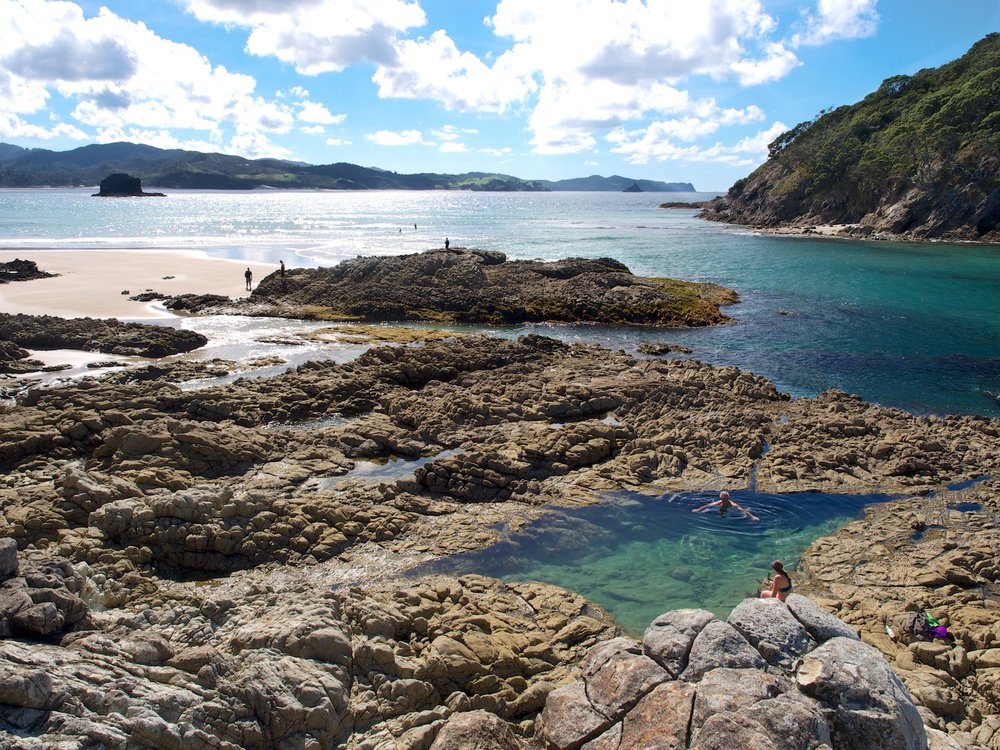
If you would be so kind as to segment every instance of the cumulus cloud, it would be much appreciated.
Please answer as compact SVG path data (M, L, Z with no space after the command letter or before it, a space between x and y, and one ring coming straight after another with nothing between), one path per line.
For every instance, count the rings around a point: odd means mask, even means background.
M392 64L396 59L396 38L399 33L426 24L426 16L418 3L401 0L295 0L278 3L260 0L187 0L186 7L198 20L249 28L246 51L259 56L272 56L295 67L298 72L308 75L339 71L357 63Z
M488 65L470 52L461 52L444 30L435 31L427 38L399 40L395 60L380 65L374 77L382 97L431 99L449 109L504 113L515 107L529 107L530 143L537 154L562 154L595 149L599 134L652 116L681 129L677 115L686 115L686 132L705 135L714 129L698 109L705 103L692 99L680 84L696 76L735 80L744 87L779 79L800 64L792 49L772 37L778 27L776 19L766 12L760 0L707 0L684 3L659 0L500 0L493 15L484 20L497 37L509 40L511 46Z
M521 101L538 89L532 70L524 65L516 51L505 52L489 67L473 54L459 51L446 32L440 30L434 32L429 39L403 40L397 46L395 60L378 68L373 78L377 85L380 96L388 98L430 99L450 110L470 110L503 113L512 105Z
M435 145L431 142L425 140L420 130L412 130L399 131L381 130L365 135L366 140L382 146Z
M877 30L879 15L876 8L877 0L818 0L816 13L804 11L801 23L804 29L792 37L792 46L819 45L841 39L848 39L871 36Z
M289 152L271 141L271 135L291 132L297 112L289 106L257 95L255 79L213 64L194 47L162 38L143 24L124 19L105 8L89 18L78 4L62 0L0 0L0 91L0 119L8 134L34 138L59 136L100 140L141 140L156 145L199 144L252 156L284 156ZM28 128L25 118L44 112L54 94L70 102L72 121ZM298 111L322 117L321 110L300 103ZM230 143L224 143L223 131L232 133Z
M693 134L695 130L688 124L675 121L653 122L649 127L628 131L623 126L608 133L607 139L612 145L610 152L623 155L628 163L640 165L654 161L679 160L726 163L735 167L762 162L767 156L767 145L788 128L784 123L775 122L767 129L742 139L732 146L716 143L708 147L696 145L679 145L677 140L685 140L684 136Z
M334 137L326 138L325 144L331 146L342 146L351 145L353 141L346 139Z
M303 122L312 123L323 125L334 125L343 123L346 119L346 114L333 114L322 104L315 102L308 101L302 103L297 118Z

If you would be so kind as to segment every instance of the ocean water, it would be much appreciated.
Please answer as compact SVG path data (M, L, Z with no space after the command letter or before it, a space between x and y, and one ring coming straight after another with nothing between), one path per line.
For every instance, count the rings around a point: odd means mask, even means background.
M555 509L486 549L445 558L418 569L417 574L429 571L453 574L479 573L507 580L538 580L573 589L606 609L631 635L639 635L656 616L672 609L688 607L704 608L724 619L743 598L757 595L774 559L781 559L790 569L809 543L861 514L864 505L888 499L880 495L851 496L804 493L780 495L739 491L731 493L734 500L761 518L756 522L735 511L723 517L714 509L695 514L691 510L717 498L713 492L672 493L655 497L623 492L608 496L603 504L571 509Z
M74 248L199 249L212 256L286 263L289 267L331 265L357 255L410 253L450 244L503 251L513 258L613 257L640 274L716 282L737 289L743 301L727 309L735 324L722 327L668 332L583 326L543 326L492 331L509 337L533 330L568 340L596 342L630 351L644 341L673 341L693 348L692 356L711 363L734 365L765 375L794 396L810 396L837 387L878 403L916 412L1000 415L1000 247L969 244L913 244L776 237L695 219L695 211L657 208L662 201L706 198L712 194L385 192L217 192L175 191L161 199L95 200L90 189L0 190L0 249ZM241 347L230 326L214 323L212 331L223 328L236 350Z

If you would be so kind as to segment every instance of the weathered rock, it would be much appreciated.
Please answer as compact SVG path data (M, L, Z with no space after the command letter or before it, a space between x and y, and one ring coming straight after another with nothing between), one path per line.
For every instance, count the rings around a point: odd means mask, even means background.
M797 659L815 647L816 643L804 627L792 614L789 607L775 599L746 599L734 609L726 621L744 636L769 663L789 669Z
M715 324L727 320L718 305L738 301L735 292L713 284L700 284L636 277L621 263L607 258L594 260L576 258L552 262L509 260L500 252L454 249L385 257L358 257L330 268L298 269L272 274L262 280L251 296L251 303L301 307L320 305L330 308L333 316L353 320L449 319L469 323L519 323L529 321L585 321L615 324L674 326Z
M522 750L526 744L523 739L516 734L510 724L485 711L473 711L453 715L443 726L431 746L431 750Z
M18 546L15 540L10 538L2 538L0 541L0 583L18 575L18 561L17 554Z
M680 680L697 681L713 670L720 668L745 669L762 669L767 665L759 652L748 642L746 638L730 625L719 621L714 621L707 624L697 635L692 646L687 666L680 675Z
M808 695L818 700L835 713L832 724L832 734L837 747L862 749L877 746L890 750L894 748L923 748L927 742L924 725L906 689L874 648L853 639L837 637L826 642L804 657L796 675L798 685Z
M655 619L646 630L643 637L643 652L665 669L672 678L677 678L686 668L691 647L696 637L704 627L715 619L714 615L706 610L683 609L669 612Z
M163 357L200 348L207 343L206 337L193 331L169 327L132 323L123 323L115 319L103 320L87 318L67 319L50 316L41 316L0 314L0 340L9 341L19 346L34 349L77 349L130 356Z
M785 602L789 611L805 628L816 641L821 643L834 637L842 637L859 639L857 632L841 620L822 609L808 598L799 594L793 593L788 596Z

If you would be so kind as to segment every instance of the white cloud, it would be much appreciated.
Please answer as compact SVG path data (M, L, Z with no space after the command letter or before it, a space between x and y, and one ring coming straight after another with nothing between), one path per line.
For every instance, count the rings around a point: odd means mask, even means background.
M676 143L677 127L670 122L657 122L648 127L629 132L621 126L608 134L607 139L613 146L609 151L623 155L629 163L639 165L654 161L677 160L726 163L735 166L745 166L760 163L766 159L768 144L788 128L784 123L776 122L767 129L742 139L732 147L717 143L709 147L695 145L681 146Z
M470 110L503 113L514 104L523 101L538 88L531 70L523 66L516 52L505 52L490 66L485 65L479 58L469 52L460 52L445 31L433 32L430 39L404 40L397 45L395 59L389 64L380 65L373 78L378 86L379 95L385 98L427 99L436 101L449 110Z
M48 128L26 122L15 114L0 112L0 138L20 138L44 140L49 140L55 138L67 138L79 141L84 141L89 139L88 135L74 126L64 123L58 123Z
M443 153L469 153L469 148L465 144L455 141L444 141L439 146L439 151Z
M335 137L331 137L326 139L325 144L331 146L343 146L350 145L353 143L349 140Z
M796 55L779 43L770 43L765 46L765 56L756 59L748 58L732 63L731 69L736 74L741 85L750 86L780 79L796 67L801 64Z
M325 132L325 127L322 125L315 125L313 126L305 126L300 128L300 132L309 135L323 135Z
M25 137L46 137L44 133L78 138L85 128L92 128L90 137L98 140L150 138L149 142L212 143L218 151L223 145L223 131L234 133L227 149L252 155L282 156L289 152L271 141L270 134L290 133L296 114L287 105L255 95L255 79L213 64L196 49L160 37L143 24L123 19L106 8L87 18L79 5L61 0L0 0L0 91L0 121L17 124L15 117L41 113L55 94L69 101L74 122L59 123L43 128L43 134L29 136L25 121L16 130ZM180 131L192 131L186 138Z
M308 101L300 104L300 110L298 114L298 119L303 122L325 125L334 125L343 123L346 119L346 114L339 114L335 115L328 110L323 104L315 102Z
M365 136L366 140L381 146L435 145L431 142L425 141L420 130L407 130L398 132L386 130L380 130Z
M298 72L308 75L339 71L351 65L366 62L378 64L393 63L395 56L396 34L426 24L426 17L418 3L401 0L297 0L278 3L265 0L187 0L186 7L198 20L250 28L246 50L255 55L270 56L293 65Z
M816 13L803 12L802 23L804 29L792 37L792 46L820 45L839 39L850 39L871 36L877 30L879 15L876 8L877 0L818 0Z

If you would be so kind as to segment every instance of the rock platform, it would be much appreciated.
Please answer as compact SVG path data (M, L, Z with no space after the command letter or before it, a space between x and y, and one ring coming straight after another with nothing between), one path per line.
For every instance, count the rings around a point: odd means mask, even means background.
M754 472L761 491L895 492L917 508L948 482L998 475L1000 419L918 417L831 390L814 399L791 399L763 377L688 360L656 360L529 335L515 341L467 336L402 346L378 346L349 363L311 362L274 376L191 390L176 383L224 367L224 363L166 362L53 388L34 388L0 408L0 534L12 541L0 547L0 738L11 747L424 748L460 738L473 713L504 736L533 743L547 695L581 674L584 653L619 634L605 614L575 594L539 584L513 584L475 576L407 578L408 571L436 557L485 547L554 504L600 503L602 493L618 489L649 492L746 486ZM986 689L992 670L990 607L984 604L968 657L971 681L953 686L965 718L944 721L937 693L910 687L920 717L933 728L994 748L995 694ZM894 582L900 550L898 515L850 529L881 567L868 569L852 547L821 565L805 558L811 578L837 592L818 602L839 612L852 627L873 620L863 579L825 580L826 571L857 569ZM997 591L988 513L969 535L936 537L924 510L927 569L942 567L945 583L929 577L913 589L960 598ZM775 671L794 669L771 635L737 651L778 681L766 700L790 693ZM409 475L366 483L351 473L360 462L393 458L431 458ZM719 665L689 656L683 669L705 681ZM912 663L941 665L953 657L917 650ZM703 625L725 645L731 622Z

